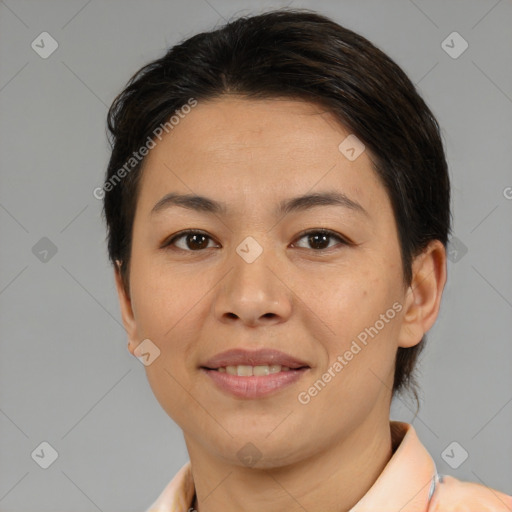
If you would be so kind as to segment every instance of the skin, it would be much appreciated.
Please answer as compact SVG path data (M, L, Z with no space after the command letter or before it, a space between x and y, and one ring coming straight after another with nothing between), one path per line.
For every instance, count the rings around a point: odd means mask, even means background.
M349 133L328 113L310 103L286 99L252 100L230 95L214 101L200 102L151 150L146 160L134 221L129 294L124 291L118 268L115 277L130 353L147 337L160 349L160 354L145 370L154 394L166 413L183 429L201 512L226 511L346 511L359 501L375 481L392 455L389 415L396 348L415 346L436 321L446 277L446 257L443 245L436 240L414 261L412 286L403 286L398 236L389 198L373 169L368 149L351 162L337 148ZM269 396L256 399L238 399L218 389L198 367L215 354L234 347L253 349L272 346L307 362L311 369L297 382ZM326 372L362 331L376 322L397 300L403 309L306 405L296 399ZM338 206L321 206L275 218L271 211L283 199L318 191L341 191L362 205L369 216ZM151 217L150 210L168 192L199 194L226 203L229 214L215 215L174 206ZM249 265L235 249L249 235L264 249L261 255ZM300 233L315 228L328 228L351 243L343 244L334 237L316 245ZM161 248L162 243L183 229L199 229L211 238L199 239L200 249L186 236L175 241L174 247ZM248 443L255 445L261 457L253 467L245 466L236 453Z

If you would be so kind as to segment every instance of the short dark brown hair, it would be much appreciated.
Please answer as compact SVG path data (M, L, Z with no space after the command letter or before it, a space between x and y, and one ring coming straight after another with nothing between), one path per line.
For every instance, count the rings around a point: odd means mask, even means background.
M325 108L364 143L372 158L374 169L390 198L397 226L401 252L404 286L411 285L413 260L434 239L440 240L446 248L451 228L449 175L438 123L411 81L397 64L364 37L311 10L283 8L258 15L240 17L215 30L197 34L172 47L160 58L146 65L133 75L125 88L115 99L108 113L108 126L112 151L106 174L107 184L149 137L154 139L154 131L169 120L192 97L198 101L218 98L226 94L238 94L250 99L287 98L309 101ZM144 159L133 166L122 180L104 191L103 213L106 220L109 258L115 266L118 261L125 289L129 296L129 271L133 223ZM425 344L425 335L419 344L410 348L397 348L393 395L407 388L418 399L414 370L418 356Z

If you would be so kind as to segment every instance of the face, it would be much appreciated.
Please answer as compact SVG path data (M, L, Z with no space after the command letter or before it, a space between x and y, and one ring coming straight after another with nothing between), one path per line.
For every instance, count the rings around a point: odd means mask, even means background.
M411 312L415 294L403 285L399 243L390 201L372 166L371 154L365 149L357 158L341 144L349 134L331 115L309 103L279 99L254 101L232 96L212 101L199 103L152 149L146 158L134 221L130 273L130 298L124 293L116 274L124 324L129 334L129 348L132 353L144 339L152 360L145 368L150 385L161 406L182 429L188 444L195 442L212 455L239 465L238 449L251 441L263 455L262 464L285 464L307 457L354 433L364 423L388 417L397 347L417 344L426 330ZM281 351L307 364L291 383L264 395L252 397L236 395L222 388L202 366L216 354L236 347L252 351L269 348ZM152 210L169 193L197 195L222 204L224 209L198 208L199 202L181 206L169 201ZM331 194L331 199L298 201L281 210L279 206L309 194ZM335 193L346 200L333 201Z

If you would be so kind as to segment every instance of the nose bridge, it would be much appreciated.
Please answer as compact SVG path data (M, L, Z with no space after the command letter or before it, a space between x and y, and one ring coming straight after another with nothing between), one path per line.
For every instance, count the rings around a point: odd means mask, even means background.
M281 321L289 315L291 310L290 295L285 285L276 276L277 258L273 251L272 245L264 234L248 235L237 245L227 261L231 269L215 298L215 313L218 319L238 319L245 323L252 324L263 321Z

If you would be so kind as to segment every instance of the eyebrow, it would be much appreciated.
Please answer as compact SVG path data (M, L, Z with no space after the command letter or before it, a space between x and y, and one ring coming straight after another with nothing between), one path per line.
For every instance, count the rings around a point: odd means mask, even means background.
M286 215L293 212L303 211L320 206L334 206L343 207L364 215L370 217L368 213L361 204L350 198L342 192L329 191L325 192L311 193L288 199L279 202L273 213L277 216ZM218 215L227 215L228 209L226 204L203 196L190 194L168 193L155 204L150 213L151 216L173 207L180 207L200 212Z

